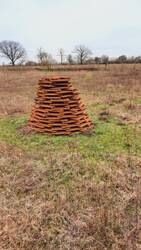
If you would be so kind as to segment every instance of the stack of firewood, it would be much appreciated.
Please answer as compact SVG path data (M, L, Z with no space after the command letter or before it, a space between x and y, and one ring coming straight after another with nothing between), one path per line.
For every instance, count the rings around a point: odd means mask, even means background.
M65 77L53 77L51 78L44 78L39 81L39 87L37 92L37 96L35 99L35 103L33 107L31 116L29 122L30 127L37 132L48 133L55 135L68 135L77 132L84 132L89 130L93 128L93 125L85 111L85 107L81 100L81 99L77 90L73 88L69 78Z

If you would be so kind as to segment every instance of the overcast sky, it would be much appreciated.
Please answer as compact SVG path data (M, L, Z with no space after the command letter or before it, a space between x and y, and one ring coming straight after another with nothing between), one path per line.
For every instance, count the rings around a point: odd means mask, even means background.
M66 54L71 53L76 44L83 44L92 50L94 56L99 56L105 54L111 56L118 56L122 54L138 56L136 55L141 55L141 0L0 0L0 40L10 40L19 41L27 50L29 59L34 59L38 48L42 47L55 56L57 56L58 48L64 48Z

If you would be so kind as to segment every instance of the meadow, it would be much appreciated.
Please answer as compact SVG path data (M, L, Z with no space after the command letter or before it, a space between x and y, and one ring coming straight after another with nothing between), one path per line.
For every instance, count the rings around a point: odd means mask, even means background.
M106 68L102 64L92 70L62 71L50 71L33 67L23 68L0 68L0 249L5 250L80 250L141 250L141 129L141 64L120 64L118 65L110 65ZM71 136L52 136L43 134L29 133L24 128L28 121L36 92L38 81L41 77L54 75L69 76L74 86L78 89L87 111L95 126L92 133L75 134Z

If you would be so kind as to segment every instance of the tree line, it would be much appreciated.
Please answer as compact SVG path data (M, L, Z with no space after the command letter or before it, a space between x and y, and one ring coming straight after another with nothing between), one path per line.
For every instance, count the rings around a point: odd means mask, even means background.
M58 55L60 58L60 64L71 64L69 65L78 64L105 64L106 68L109 63L141 63L141 56L135 57L127 57L126 55L122 55L116 58L110 58L106 55L102 55L101 57L93 57L92 55L92 51L87 47L83 45L77 45L79 46L75 46L74 51L73 49L72 54L65 55L65 53L63 49L62 48L58 50ZM10 63L13 67L15 64L34 65L40 64L41 65L46 65L57 64L57 62L50 53L49 53L45 50L41 48L37 51L37 55L38 62L26 60L27 56L27 53L25 48L18 42L6 40L0 42L0 56L4 58L9 60L9 65Z

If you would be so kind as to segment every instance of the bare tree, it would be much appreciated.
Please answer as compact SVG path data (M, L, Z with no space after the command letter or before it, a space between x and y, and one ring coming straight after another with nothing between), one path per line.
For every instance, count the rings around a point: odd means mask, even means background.
M41 48L39 49L38 50L37 57L38 59L40 64L46 64L47 62L48 55L46 51Z
M67 57L67 60L69 64L74 64L74 60L71 54L70 53Z
M61 47L59 50L60 61L62 65L63 64L64 58L64 51Z
M73 52L77 55L77 57L78 63L82 64L85 63L85 62L89 57L92 53L91 50L83 45L78 45L80 46L76 46Z
M20 43L13 41L9 41L5 40L1 42L0 43L0 53L2 57L6 57L5 58L10 60L10 63L14 66L16 62L20 60L23 61L25 57L26 53L25 49L23 47Z
M122 55L118 57L117 61L120 63L125 63L127 60L127 56L126 55Z
M50 65L56 63L55 59L53 59L52 55L46 52L44 49L40 48L41 49L38 49L37 57L39 61L40 64L45 65Z
M100 64L101 62L101 57L96 56L94 59L96 64Z
M105 66L105 68L107 68L109 61L109 57L107 55L103 55L101 58L102 62Z
M141 56L137 56L135 59L136 64L137 63L141 63Z

